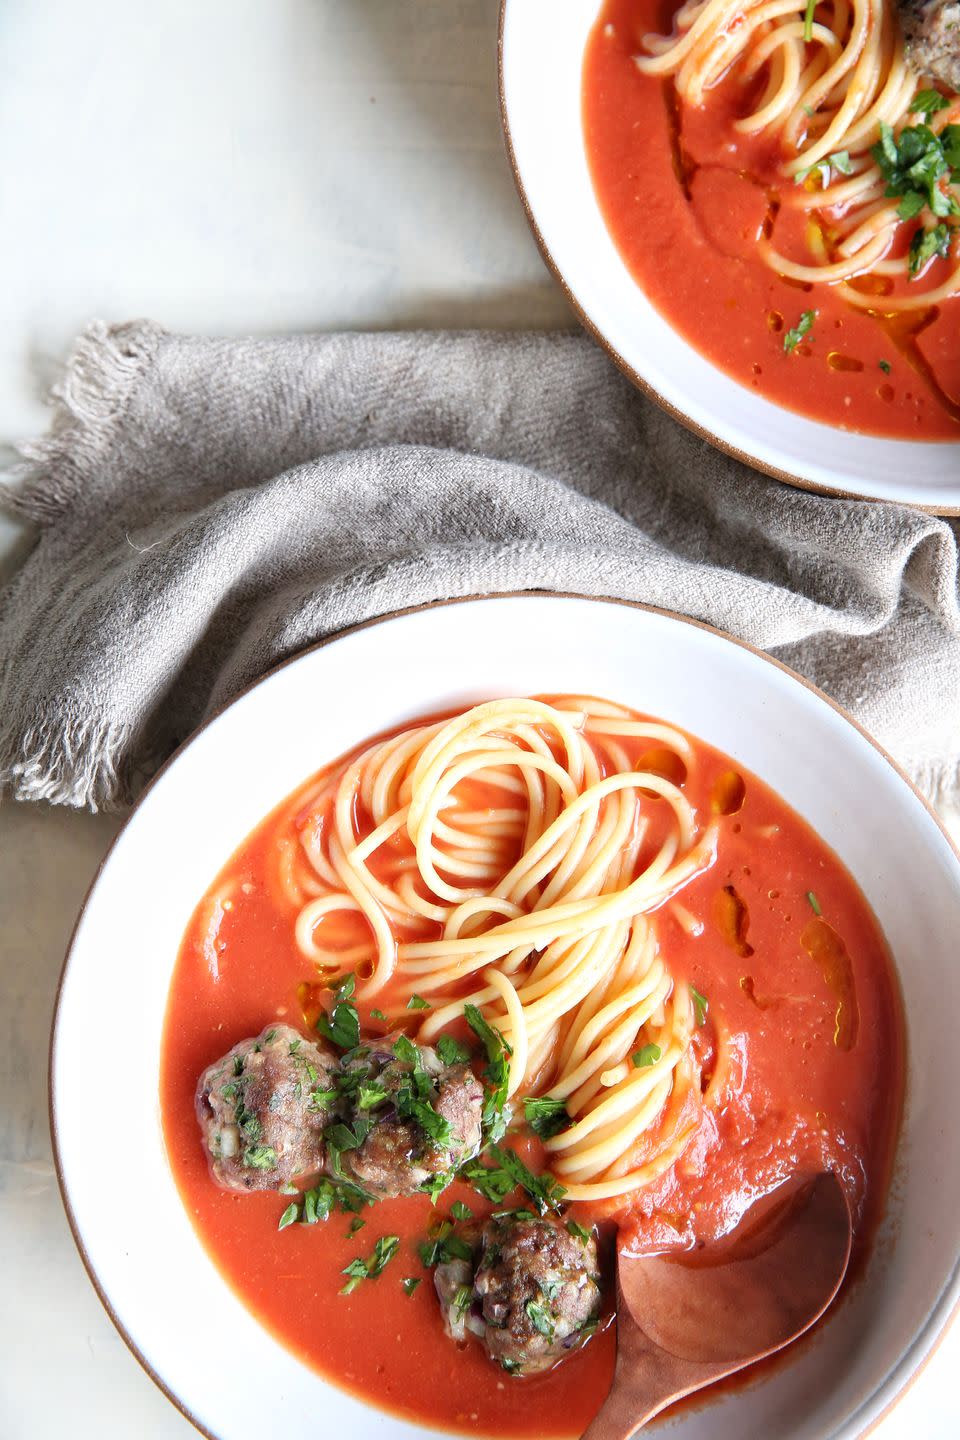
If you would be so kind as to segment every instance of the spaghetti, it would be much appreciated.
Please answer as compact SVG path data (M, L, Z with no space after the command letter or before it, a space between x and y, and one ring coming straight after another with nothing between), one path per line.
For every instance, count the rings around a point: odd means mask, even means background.
M918 80L906 61L900 28L891 0L825 0L814 7L792 0L690 0L677 12L672 36L647 35L635 64L645 75L671 77L681 100L692 107L708 104L708 92L727 77L751 97L745 113L733 123L736 131L745 136L765 135L780 146L782 185L774 211L793 210L806 218L807 259L798 260L774 244L775 217L758 243L765 263L790 282L838 285L845 299L855 307L893 313L928 307L960 293L960 262L926 289L913 283L903 292L893 293L893 281L924 276L932 259L947 258L954 246L953 228L940 218L959 213L954 173L937 152L937 143L960 118L960 98L924 90L918 105ZM929 143L940 172L920 209L896 176L898 146L905 132L921 122L933 137Z
M653 912L714 861L716 823L701 826L681 787L695 756L684 735L604 701L565 698L551 704L529 699L492 701L445 721L419 725L376 744L324 777L298 809L299 844L281 850L279 883L297 907L296 944L325 982L352 971L362 978L361 999L375 1002L389 1024L408 1018L411 999L426 1011L417 1039L429 1044L471 1004L480 1007L510 1045L509 1095L547 1094L564 1102L572 1124L546 1142L551 1167L573 1200L616 1198L647 1184L671 1165L700 1120L700 1076L689 1045L696 1022L694 999L660 955Z

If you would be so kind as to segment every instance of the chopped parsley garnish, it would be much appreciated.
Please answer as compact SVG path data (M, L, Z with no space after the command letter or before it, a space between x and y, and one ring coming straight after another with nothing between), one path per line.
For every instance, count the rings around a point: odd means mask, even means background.
M466 1312L472 1302L473 1290L471 1285L463 1284L458 1287L455 1294L453 1308L456 1319L461 1319Z
M446 1065L462 1064L468 1062L471 1057L469 1049L454 1038L442 1033L438 1038L436 1048L440 1060Z
M407 1003L407 1009L418 1011L427 1010L432 1008L430 1003L417 994L412 994Z
M795 184L803 184L812 177L816 177L824 190L829 186L834 170L843 175L852 175L852 164L848 150L835 152L815 163L796 172L794 179Z
M947 258L956 228L941 222L929 229L919 229L914 235L910 244L908 260L908 271L911 277L917 276L930 260L937 258Z
M537 1331L552 1342L555 1334L555 1326L548 1311L531 1299L525 1306L526 1313Z
M822 910L816 895L813 891L807 891L806 896L811 908L817 916L822 916Z
M386 1023L387 1021L387 1017L381 1009L375 1008L369 1012L372 1019Z
M276 1037L276 1029L270 1029L263 1035L263 1044L270 1044Z
M295 1222L308 1225L327 1220L334 1209L355 1215L365 1206L374 1204L374 1198L359 1186L346 1180L321 1179L317 1185L306 1191L286 1208L280 1218L278 1229L284 1229ZM365 1222L355 1220L348 1234L355 1233Z
M566 1228L570 1234L584 1245L588 1244L591 1237L590 1232L573 1220L566 1221Z
M811 43L813 36L813 30L814 16L817 0L807 0L804 18L803 38L805 43Z
M468 1261L472 1259L473 1252L471 1246L454 1232L451 1221L443 1221L429 1238L418 1247L420 1257L425 1267L430 1268L453 1259L458 1259Z
M408 1277L403 1279L402 1283L402 1287L405 1293L408 1297L412 1295L420 1284L422 1277Z
M415 1068L422 1063L419 1047L407 1035L401 1034L393 1046L394 1055L404 1063L411 1064Z
M277 1164L277 1153L273 1147L264 1145L254 1145L246 1148L243 1153L243 1163L246 1167L264 1170L272 1168Z
M935 89L924 89L917 93L911 103L909 109L911 113L919 113L928 118L933 114L949 107L949 100Z
M365 1206L374 1204L374 1198L359 1186L346 1180L321 1179L317 1185L304 1192L300 1198L289 1205L281 1217L278 1228L283 1229L296 1221L302 1224L311 1225L326 1221L334 1210L356 1214Z
M400 1237L396 1235L388 1235L377 1240L372 1258L368 1263L368 1275L372 1278L379 1276L393 1257L400 1243Z
M502 1369L508 1374L515 1375L519 1373L520 1369L520 1362L510 1357L500 1357L499 1363Z
M514 1151L502 1148L495 1144L491 1144L488 1153L507 1177L513 1181L513 1188L522 1188L532 1200L537 1211L542 1214L551 1209L557 1209L567 1191L549 1175L535 1176Z
M435 1174L422 1183L420 1189L431 1196L431 1202L435 1205L439 1197L448 1187L454 1178L452 1172Z
M488 1167L479 1159L475 1159L463 1166L458 1173L459 1178L472 1186L482 1197L495 1204L501 1203L515 1187L515 1183L509 1174L500 1167Z
M366 1225L366 1221L356 1214L351 1220L347 1232L347 1237L350 1238Z
M803 339L811 330L818 312L814 310L809 310L802 313L796 327L790 329L784 334L783 346L785 353L792 353Z
M524 1103L525 1117L531 1129L543 1140L548 1139L569 1127L570 1118L564 1101L547 1096L525 1098Z
M346 1284L341 1288L340 1294L351 1294L364 1279L376 1279L383 1271L398 1249L400 1240L398 1235L388 1235L377 1240L371 1257L365 1261L359 1258L350 1261L341 1273L349 1277Z
M891 363L885 359L881 359L878 363L880 368L884 373L889 375L891 372Z
M405 1075L391 1096L400 1120L414 1120L435 1145L443 1149L450 1149L454 1139L453 1130L448 1120L437 1111L433 1102L436 1098L435 1086L424 1067L420 1048L405 1035L400 1035L392 1048L397 1059L411 1067L410 1073Z
M315 1089L310 1092L308 1099L308 1109L315 1111L324 1110L333 1106L337 1097L337 1091L334 1087L330 1089Z
M690 992L694 1002L697 1024L701 1026L705 1024L709 1007L709 1003L705 996L691 986Z
M363 1280L367 1279L367 1269L366 1262L359 1258L350 1261L341 1273L350 1277L347 1282L341 1289L340 1294L345 1295L351 1294Z
M635 1068L647 1068L652 1066L660 1060L662 1055L661 1047L654 1043L648 1043L633 1053L631 1059Z
M359 1148L365 1140L372 1125L371 1121L359 1118L353 1122L353 1128L343 1122L337 1122L327 1128L324 1133L328 1146L338 1153Z
M377 1081L369 1082L361 1082L357 1091L357 1105L362 1110L373 1109L385 1102L389 1096L385 1087Z
M498 1141L505 1134L508 1122L506 1107L511 1049L499 1031L490 1026L476 1006L468 1003L464 1008L464 1014L468 1024L485 1048L487 1059L484 1075L489 1085L482 1116L483 1128L491 1141Z
M336 988L334 1004L329 1015L322 1013L315 1024L318 1033L342 1050L352 1050L360 1044L360 1027L357 1009L351 1002L355 987L355 977L351 974Z
M880 140L870 150L886 182L885 196L901 198L897 213L904 220L914 218L927 206L937 218L960 213L960 205L948 187L960 180L960 124L947 125L938 136L925 124L906 126L897 137L889 123L880 121Z
M456 1201L451 1207L451 1214L454 1219L460 1221L465 1221L471 1219L473 1215L473 1211L467 1205L460 1201Z

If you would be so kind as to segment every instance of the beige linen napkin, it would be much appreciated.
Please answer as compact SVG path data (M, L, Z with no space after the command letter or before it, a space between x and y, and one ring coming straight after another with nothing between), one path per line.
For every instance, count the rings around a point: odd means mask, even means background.
M703 619L773 652L851 709L933 798L956 791L959 759L960 625L955 525L908 508L830 499L790 489L712 450L635 391L590 340L580 335L348 334L228 342L173 336L146 322L88 331L69 362L51 435L28 448L25 473L8 503L41 526L38 545L0 599L0 785L16 797L98 808L126 804L146 775L209 714L271 665L317 639L369 617L438 598L531 587L646 600Z

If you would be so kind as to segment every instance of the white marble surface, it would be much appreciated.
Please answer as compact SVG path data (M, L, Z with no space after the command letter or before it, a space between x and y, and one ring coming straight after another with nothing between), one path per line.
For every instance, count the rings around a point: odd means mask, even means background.
M5 0L0 7L0 242L4 263L4 323L0 330L0 443L37 434L47 422L41 398L71 337L90 319L150 315L169 326L204 332L243 333L351 326L566 326L570 313L539 260L514 195L500 140L495 85L496 0L167 0L156 6L141 0ZM46 1110L47 1034L59 969L77 908L118 823L111 818L0 805L0 1250L4 1263L0 1326L0 1440L129 1440L175 1440L195 1433L139 1369L101 1309L73 1247L53 1176ZM959 1329L878 1433L882 1440L946 1440L960 1433ZM31 538L7 524L0 527L0 571L14 569Z

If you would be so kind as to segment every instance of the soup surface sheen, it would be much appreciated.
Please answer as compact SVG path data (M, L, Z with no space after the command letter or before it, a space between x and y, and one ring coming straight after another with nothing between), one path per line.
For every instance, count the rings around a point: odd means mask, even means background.
M709 1012L693 1040L706 1078L720 1023L741 1076L730 1100L661 1179L626 1199L570 1206L570 1216L612 1238L614 1222L621 1242L638 1251L707 1244L730 1229L751 1200L793 1175L831 1164L842 1176L857 1218L857 1243L861 1257L883 1206L899 1121L903 1076L903 1031L896 981L883 936L860 890L833 853L767 785L691 736L694 760L682 786L697 814L718 820L717 859L655 914L660 951L673 974L706 998ZM381 1202L364 1212L365 1226L351 1235L351 1215L335 1213L323 1224L277 1226L288 1199L274 1192L234 1194L212 1184L193 1109L198 1075L232 1046L277 1019L308 1033L312 973L294 939L296 908L278 881L278 854L297 839L306 797L317 788L314 776L243 841L196 909L176 963L166 1016L160 1092L165 1139L177 1186L203 1244L241 1301L305 1363L360 1397L414 1421L462 1432L524 1437L580 1435L602 1401L612 1377L616 1341L612 1324L547 1375L515 1380L492 1364L476 1340L456 1347L444 1332L431 1278L417 1254L430 1225L459 1199L481 1217L491 1209L469 1186L456 1182L432 1205L427 1195ZM343 1269L387 1234L400 1236L400 1248L382 1274L343 1296ZM545 1162L538 1142L528 1134L518 1144L534 1170ZM364 1033L376 1027L360 1002ZM401 1282L421 1279L411 1294ZM389 1008L383 991L373 1003Z
M851 307L830 284L799 283L776 274L762 259L756 247L774 195L784 188L779 145L767 135L739 135L731 126L746 104L735 79L729 76L709 91L703 107L677 104L670 81L641 74L634 63L646 34L671 34L675 6L662 0L607 0L585 51L583 113L586 147L595 189L608 229L628 269L655 307L689 343L734 379L778 405L826 423L867 434L913 440L960 440L960 296L889 319ZM779 245L799 259L806 255L802 216L784 206L777 219ZM808 311L817 311L811 330L788 354L783 339ZM912 282L897 280L894 293L907 293ZM951 261L937 260L945 275Z

